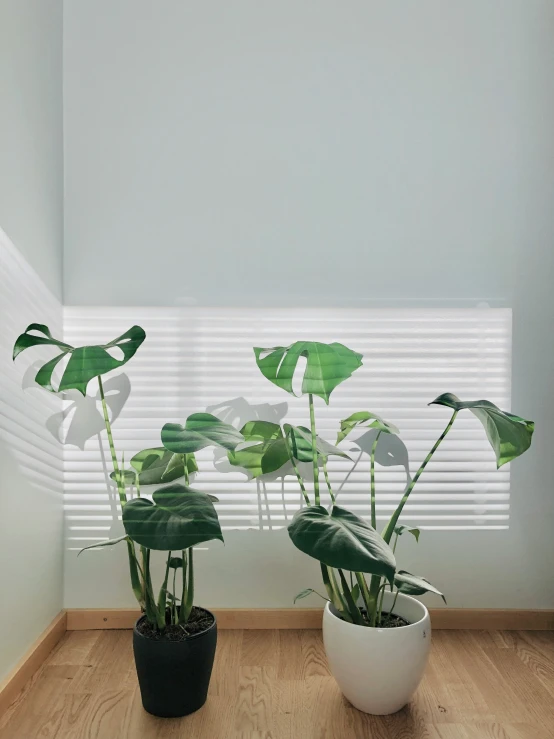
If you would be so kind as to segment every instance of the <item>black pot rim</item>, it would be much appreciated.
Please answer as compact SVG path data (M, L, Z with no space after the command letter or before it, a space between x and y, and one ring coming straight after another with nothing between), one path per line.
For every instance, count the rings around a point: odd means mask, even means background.
M200 606L195 606L200 608L207 613L213 618L213 623L205 630L195 634L188 635L183 639L176 641L152 639L140 633L137 628L139 623L146 619L146 614L142 614L136 622L133 628L133 633L138 637L148 642L161 643L173 643L177 645L188 641L200 638L208 633L217 626L216 616L207 608Z

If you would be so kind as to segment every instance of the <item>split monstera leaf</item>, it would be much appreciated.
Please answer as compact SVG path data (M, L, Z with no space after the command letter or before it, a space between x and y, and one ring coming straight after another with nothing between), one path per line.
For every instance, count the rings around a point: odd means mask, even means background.
M127 363L135 354L145 339L145 331L139 326L134 326L123 334L107 344L78 347L77 348L54 338L47 325L34 323L28 326L24 333L19 336L14 345L13 360L26 349L36 346L47 345L56 347L62 351L42 366L36 374L35 380L39 385L52 392L61 392L75 388L85 396L88 383L93 379L120 367ZM64 358L69 358L56 389L53 384L53 372ZM122 358L116 359L112 354L121 351Z

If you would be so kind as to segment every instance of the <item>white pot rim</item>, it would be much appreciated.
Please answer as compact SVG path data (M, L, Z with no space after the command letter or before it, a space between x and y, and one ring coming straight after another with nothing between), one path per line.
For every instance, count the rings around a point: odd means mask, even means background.
M366 632L377 633L383 634L384 633L392 635L396 632L402 632L406 633L409 630L415 630L429 615L428 609L422 602L411 596L399 592L398 600L410 601L418 606L421 611L421 617L416 621L407 625L390 628L371 627L350 623L345 621L334 613L332 608L332 604L328 601L325 606L325 612L334 619L340 622L343 628L362 630Z

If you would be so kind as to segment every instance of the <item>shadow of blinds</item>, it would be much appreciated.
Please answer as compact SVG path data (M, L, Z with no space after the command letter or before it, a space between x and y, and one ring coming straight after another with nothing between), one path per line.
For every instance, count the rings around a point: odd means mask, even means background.
M386 520L396 505L406 483L406 468L413 474L448 421L449 410L426 405L442 392L453 392L467 400L485 397L505 409L510 409L511 311L507 309L263 309L67 307L64 316L65 338L71 345L109 341L137 322L146 330L147 339L121 375L114 373L110 404L115 414L113 427L116 449L128 459L144 447L160 445L160 429L165 422L183 422L189 413L207 410L239 428L248 420L259 419L310 425L306 398L294 398L267 381L256 367L252 347L286 345L298 340L339 341L364 355L364 366L333 392L329 407L316 398L316 416L319 433L334 444L340 420L359 410L372 410L398 426L406 448L390 439L383 446L376 472L378 520ZM431 529L501 529L509 527L509 465L497 471L493 454L480 423L469 413L460 415L455 426L422 477L405 510L403 521ZM120 511L112 488L109 492L104 464L110 453L102 426L98 398L91 397L83 421L78 407L69 409L65 430L76 443L65 445L64 454L67 547L72 550L121 532ZM211 448L198 452L199 472L193 486L219 496L218 509L223 528L275 529L285 526L302 502L294 475L250 482L240 470L229 465L224 454ZM330 458L330 479L341 503L363 516L369 515L369 458L348 438L342 445L354 461ZM88 394L97 392L92 382Z
M18 335L24 331L28 324L39 321L48 324L55 335L62 335L62 308L35 272L0 229L0 255L1 277L0 304L0 441L3 453L8 454L25 476L36 488L59 499L62 491L63 475L63 450L58 439L51 434L47 426L48 419L54 414L62 412L61 398L36 386L34 382L34 377L39 367L53 355L49 347L33 349L32 364L23 357L16 364L12 360L13 345Z

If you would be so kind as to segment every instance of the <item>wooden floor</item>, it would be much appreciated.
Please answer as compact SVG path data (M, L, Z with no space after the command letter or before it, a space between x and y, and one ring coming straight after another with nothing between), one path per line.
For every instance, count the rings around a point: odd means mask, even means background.
M220 631L215 668L207 704L197 714L181 719L157 719L143 712L134 669L130 631L69 631L15 704L0 720L0 739L366 739L554 739L554 632L507 632L435 631L431 657L424 681L409 707L390 717L370 717L355 710L343 698L327 669L320 631L298 631Z

